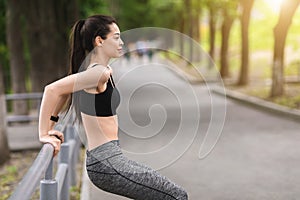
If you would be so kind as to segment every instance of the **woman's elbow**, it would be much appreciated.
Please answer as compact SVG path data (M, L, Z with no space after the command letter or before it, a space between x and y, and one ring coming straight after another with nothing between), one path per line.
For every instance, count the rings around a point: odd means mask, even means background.
M45 86L44 91L44 95L59 96L59 89L53 84L48 84L50 85Z
M52 84L50 84L46 86L45 86L44 90L44 94L48 94L52 96L63 97L68 97L70 93L66 91L65 90L64 88L59 85L51 83Z

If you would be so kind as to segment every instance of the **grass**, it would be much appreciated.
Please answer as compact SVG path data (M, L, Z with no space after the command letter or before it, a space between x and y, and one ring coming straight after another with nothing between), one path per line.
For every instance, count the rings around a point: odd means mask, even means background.
M8 198L10 196L11 192L10 186L13 184L18 174L16 166L7 166L6 168L5 166L4 172L5 173L1 174L1 179L0 186L3 193L0 198L0 200L4 200Z
M18 183L29 168L33 160L39 152L35 151L24 151L22 152L13 152L9 155L11 156L10 160L0 167L0 200L5 200L9 198L13 191L16 187Z
M270 91L271 87L267 85L263 85L263 83L259 84L255 83L257 84L252 84L247 86L243 86L241 87L233 85L229 85L227 86L228 88L248 95L263 99L289 108L296 109L300 109L300 83L286 83L285 88L285 94L282 96L278 97L270 98Z

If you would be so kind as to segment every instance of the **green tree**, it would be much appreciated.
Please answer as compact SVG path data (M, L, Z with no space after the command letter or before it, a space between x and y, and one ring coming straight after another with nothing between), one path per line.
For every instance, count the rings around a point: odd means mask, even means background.
M117 17L119 11L118 7L121 0L78 0L78 4L75 4L77 8L76 8L78 11L79 12L75 11L79 16L75 18L86 18L89 16L97 14L101 14L112 15L112 16Z
M245 85L248 83L249 75L249 40L248 36L249 32L249 25L252 7L253 7L254 0L242 0L240 1L241 13L240 21L241 23L241 36L242 40L241 53L241 65L240 74L239 78L238 85Z
M185 55L189 60L190 61L195 61L200 60L200 56L199 52L194 49L195 45L193 40L198 41L196 42L200 42L200 31L199 33L200 27L201 7L203 3L203 1L199 0L183 0L182 21L183 19L181 26L182 26L180 32L181 32L187 35L191 38L194 39L189 41L186 48L187 50L185 54L184 50L182 55ZM183 51L184 49L184 45L181 41L182 47Z
M26 73L26 64L23 51L24 49L22 31L22 23L21 21L23 13L22 12L22 7L24 2L20 2L17 0L8 0L7 3L6 27L7 37L7 44L9 52L10 64L10 68L12 91L14 93L26 93L25 75ZM20 115L24 115L28 114L28 105L26 100L19 100L17 101L13 101L13 110L15 114Z
M2 164L10 158L10 154L7 137L6 121L5 117L6 115L6 109L5 94L7 91L8 76L6 76L6 72L8 64L8 59L6 43L6 32L4 31L0 31L0 149L1 153L0 158L0 165ZM0 1L0 12L1 16L5 16L6 10L6 1ZM0 30L5 30L6 24L5 17L1 17L3 18L0 18Z
M222 16L223 18L221 30L221 43L220 62L220 73L223 78L228 77L230 76L229 67L228 53L229 45L229 38L232 25L237 16L237 10L238 4L237 0L230 0L228 1L223 1L222 4Z
M274 29L274 41L275 39L274 46L273 60L272 81L272 85L271 92L270 96L273 97L280 96L284 94L284 51L286 39L288 31L289 28L292 22L293 17L299 5L300 1L300 0L287 0L282 3L281 7L280 14L278 21Z
M0 64L3 69L2 70L2 75L4 86L4 93L8 93L10 90L9 82L10 84L9 70L8 51L6 43L6 17L5 19L6 13L6 1L0 1L0 15L5 17L0 18L0 30L4 30L5 31L0 31Z
M215 60L215 48L216 50L215 41L217 29L217 24L219 17L220 19L220 14L222 3L222 1L218 0L207 0L204 2L206 7L207 7L209 20L209 54L212 60ZM211 65L211 62L210 63Z
M75 1L70 2L65 0L59 1L60 0L51 1L29 0L27 3L26 15L28 44L29 48L31 65L30 73L32 89L33 92L41 92L45 86L49 83L66 74L68 67L67 68L68 58L68 39L69 31L77 16L77 9Z
M3 79L3 72L2 70L3 68L0 62L0 152L1 150L0 159L0 165L2 164L9 159L10 156L9 151L8 142L6 132L7 134L6 123L6 118L5 120L6 112L6 108L4 88Z
M115 13L115 17L117 18L121 30L126 30L143 27L152 26L153 26L153 19L151 18L149 13L156 12L152 9L150 0L127 0L125 1L119 1L119 13Z

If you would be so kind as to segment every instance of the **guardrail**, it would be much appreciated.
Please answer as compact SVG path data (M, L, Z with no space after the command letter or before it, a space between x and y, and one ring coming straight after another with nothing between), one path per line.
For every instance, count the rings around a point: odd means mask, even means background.
M38 120L39 108L43 94L44 93L18 93L16 94L7 94L5 95L5 99L6 101L23 100L36 100L37 102L38 107L37 108L37 115L34 116L30 115L16 115L6 116L6 120L8 123L15 122L23 122L32 121L36 121Z
M42 148L34 162L14 192L8 200L25 200L30 199L33 194L36 190L40 181L40 200L65 200L69 199L69 191L70 187L76 185L76 172L75 167L79 157L79 151L81 143L77 134L75 134L75 128L70 124L68 124L62 129L65 135L65 142L61 145L61 149L58 155L58 166L55 177L53 177L53 153L54 149L51 144L44 144Z

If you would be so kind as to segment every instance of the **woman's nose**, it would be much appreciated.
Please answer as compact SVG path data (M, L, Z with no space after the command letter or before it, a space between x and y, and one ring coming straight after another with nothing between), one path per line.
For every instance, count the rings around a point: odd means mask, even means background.
M123 46L124 44L123 40L121 38L120 40L120 45Z

